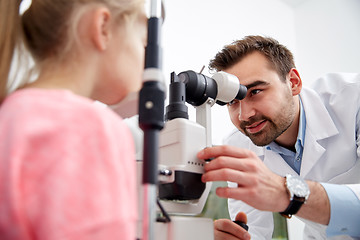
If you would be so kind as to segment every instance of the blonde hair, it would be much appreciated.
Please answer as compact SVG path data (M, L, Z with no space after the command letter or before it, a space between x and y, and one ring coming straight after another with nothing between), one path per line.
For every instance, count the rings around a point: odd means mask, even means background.
M71 54L71 50L76 42L76 27L83 11L88 6L92 6L96 4L106 5L115 17L122 20L134 15L143 9L144 4L144 0L40 0L32 0L32 4L24 14L20 17L19 10L21 0L1 0L0 3L0 99L0 104L9 92L8 86L9 74L15 50L21 50L20 45L23 44L30 53L38 67L50 62L55 63L61 61Z

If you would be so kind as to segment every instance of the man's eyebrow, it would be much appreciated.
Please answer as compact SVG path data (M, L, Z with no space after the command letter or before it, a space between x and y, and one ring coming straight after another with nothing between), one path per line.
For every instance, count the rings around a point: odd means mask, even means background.
M254 82L244 86L248 89L261 85L269 85L269 83L264 81L258 80Z

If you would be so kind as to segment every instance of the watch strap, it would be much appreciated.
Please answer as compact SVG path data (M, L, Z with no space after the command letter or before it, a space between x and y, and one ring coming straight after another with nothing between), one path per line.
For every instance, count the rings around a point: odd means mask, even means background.
M305 201L305 197L300 197L294 196L290 203L285 211L279 213L283 216L287 218L291 218L292 216L292 215L296 214L304 203Z

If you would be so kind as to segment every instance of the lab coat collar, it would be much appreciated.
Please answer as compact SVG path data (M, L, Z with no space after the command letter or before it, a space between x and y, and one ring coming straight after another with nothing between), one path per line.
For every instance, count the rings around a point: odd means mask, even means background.
M329 138L339 134L339 132L330 115L324 105L318 94L314 91L307 88L303 88L300 96L302 100L306 118L306 123L305 142L300 175L305 178L312 168L321 157L326 150L318 141Z

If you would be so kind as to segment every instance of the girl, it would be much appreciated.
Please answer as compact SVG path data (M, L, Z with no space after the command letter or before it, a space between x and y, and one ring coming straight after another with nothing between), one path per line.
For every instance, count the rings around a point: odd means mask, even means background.
M146 17L143 10L144 4L142 0L33 0L31 6L23 15L19 15L19 6L22 0L0 0L0 161L0 239L81 239L135 239L135 227L137 215L136 178L133 140L130 133L120 117L104 106L94 103L94 99L107 104L116 104L129 93L140 89L146 36ZM10 81L9 74L15 50L19 52L23 44L31 54L38 74L34 81L29 81L10 93L7 87Z

